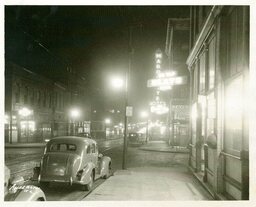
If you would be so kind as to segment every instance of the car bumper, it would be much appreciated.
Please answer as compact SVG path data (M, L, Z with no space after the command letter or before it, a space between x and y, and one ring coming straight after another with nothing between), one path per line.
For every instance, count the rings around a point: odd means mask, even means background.
M45 178L40 178L39 181L40 182L58 183L65 183L71 185L75 184L84 185L89 183L89 180L88 179L80 180L74 179L71 177L60 178L54 177L49 177L47 178L43 177Z

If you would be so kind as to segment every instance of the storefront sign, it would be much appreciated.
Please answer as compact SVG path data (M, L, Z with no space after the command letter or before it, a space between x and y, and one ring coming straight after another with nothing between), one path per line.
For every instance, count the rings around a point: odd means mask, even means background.
M131 117L133 113L133 108L131 106L127 106L126 109L126 116L127 116Z

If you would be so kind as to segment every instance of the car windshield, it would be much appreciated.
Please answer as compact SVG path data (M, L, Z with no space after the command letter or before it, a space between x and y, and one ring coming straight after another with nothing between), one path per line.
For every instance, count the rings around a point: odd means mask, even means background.
M66 151L76 151L77 148L75 144L59 143L54 143L52 144L51 145L49 149L51 149L48 151L63 151L61 152Z

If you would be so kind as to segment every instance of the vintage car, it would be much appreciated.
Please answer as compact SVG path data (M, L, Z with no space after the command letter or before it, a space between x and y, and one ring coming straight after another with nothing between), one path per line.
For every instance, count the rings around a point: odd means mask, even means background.
M4 200L7 201L46 201L46 198L44 193L39 187L32 185L25 185L25 181L24 181L23 177L18 176L11 178L9 167L5 166L5 174L4 193Z
M68 183L69 185L78 184L82 187L82 190L91 190L94 180L99 177L106 178L110 177L111 163L111 158L98 153L97 142L89 138L80 137L74 136L63 136L54 138L47 142L45 149L44 154L41 160L40 167L36 167L34 170L34 175L33 177L37 179L42 187L47 186L51 183L57 182L58 183Z
M146 134L139 133L135 132L132 132L128 134L128 143L132 145L133 144L142 144L146 143Z

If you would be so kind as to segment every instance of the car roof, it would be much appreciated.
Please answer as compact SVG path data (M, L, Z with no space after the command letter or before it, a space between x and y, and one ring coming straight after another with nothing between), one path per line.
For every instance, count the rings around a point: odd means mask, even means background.
M59 142L57 143L64 142L76 144L81 144L83 143L89 145L87 144L95 143L96 145L96 141L89 138L74 136L62 136L53 138L49 141L50 143L55 142Z

